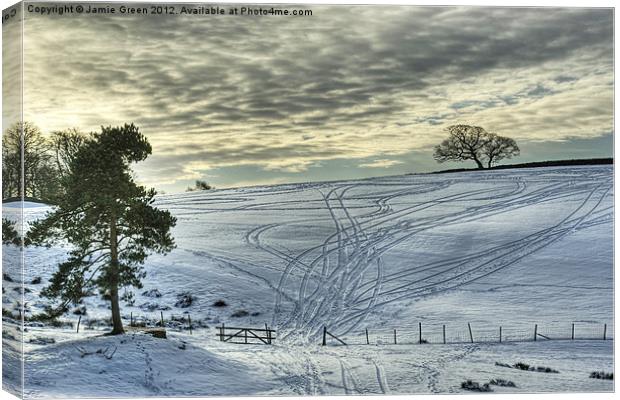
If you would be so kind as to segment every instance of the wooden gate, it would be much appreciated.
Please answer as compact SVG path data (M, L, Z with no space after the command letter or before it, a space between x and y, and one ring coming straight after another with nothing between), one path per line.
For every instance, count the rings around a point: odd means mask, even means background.
M221 326L216 328L220 331L216 334L220 339L220 341L239 344L272 344L273 340L275 340L275 335L276 331L265 326L265 329L256 328L228 327L223 324Z

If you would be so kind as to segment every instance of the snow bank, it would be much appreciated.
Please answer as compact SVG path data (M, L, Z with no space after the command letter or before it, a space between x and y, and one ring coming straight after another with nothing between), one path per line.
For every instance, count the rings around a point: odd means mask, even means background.
M81 340L75 340L44 346L26 354L26 397L105 397L160 396L237 395L259 394L272 386L246 366L218 355L180 339L157 339L145 334L132 334L112 337L99 336ZM92 353L82 356L83 352Z

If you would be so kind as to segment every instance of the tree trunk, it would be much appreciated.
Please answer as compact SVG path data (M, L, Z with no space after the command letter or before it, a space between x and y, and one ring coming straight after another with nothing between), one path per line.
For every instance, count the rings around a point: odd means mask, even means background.
M476 157L475 157L472 159L476 162L478 169L484 169L484 167L480 160Z
M118 291L118 259L116 218L114 216L111 218L110 231L110 251L111 255L110 276L110 296L113 328L110 334L113 335L123 334L124 332L120 311Z

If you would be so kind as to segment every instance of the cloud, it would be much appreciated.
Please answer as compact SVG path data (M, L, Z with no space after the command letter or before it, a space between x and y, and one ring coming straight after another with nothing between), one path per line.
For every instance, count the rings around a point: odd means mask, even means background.
M174 16L88 15L56 17L27 15L25 42L25 116L46 131L76 126L86 130L129 122L138 124L154 146L154 158L137 169L141 179L175 183L200 176L213 168L250 164L263 171L303 172L327 159L379 160L429 148L445 135L444 128L453 123L473 123L519 140L553 140L595 137L613 129L613 17L610 9L540 8L312 6L312 18L261 18Z
M387 168L395 165L402 164L403 164L403 161L396 160L382 159L376 159L371 162L358 165L360 166L358 167L365 168Z

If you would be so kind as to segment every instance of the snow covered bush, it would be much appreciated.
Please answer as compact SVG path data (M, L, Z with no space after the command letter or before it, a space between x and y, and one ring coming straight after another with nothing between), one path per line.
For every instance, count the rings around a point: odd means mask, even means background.
M140 305L139 308L144 311L151 312L156 311L154 310L165 311L170 310L170 307L165 305L161 305L157 303L153 302L147 302Z
M515 368L527 371L530 370L530 365L525 363L519 362L518 362L514 364L514 368Z
M536 367L536 372L553 373L558 373L560 372L556 370L549 367Z
M559 371L549 367L540 366L536 367L522 362L518 362L512 365L507 364L498 362L495 363L496 366L518 369L526 371L538 372L549 373L559 373Z
M177 295L177 302L175 303L175 307L182 308L186 308L191 306L196 299L191 293L187 292L184 292Z
M502 378L497 378L499 379L493 379L488 383L491 385L499 386L504 387L516 387L515 383L513 381L501 379Z
M589 377L594 379L613 380L613 373L608 373L601 371L595 371L590 374Z
M159 291L158 289L153 289L145 291L142 294L142 296L147 297L158 298L162 297L162 295Z
M45 345L52 344L56 343L55 339L51 338L42 337L39 337L35 338L31 338L28 343L40 345Z
M225 307L229 305L225 302L226 301L219 299L221 300L218 300L213 303L213 307Z
M238 310L231 314L231 317L238 318L242 317L246 317L246 316L250 315L248 311L246 310Z
M468 380L461 383L461 388L466 390L482 392L491 392L492 390L489 385L489 383L485 383L481 385L477 382L475 382L471 380Z

